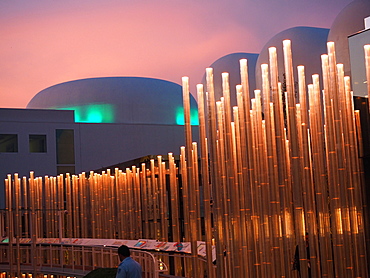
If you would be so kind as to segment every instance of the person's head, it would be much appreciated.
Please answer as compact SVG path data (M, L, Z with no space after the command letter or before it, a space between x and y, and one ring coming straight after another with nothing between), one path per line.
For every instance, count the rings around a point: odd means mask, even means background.
M125 245L123 245L119 247L118 250L118 254L121 260L122 260L127 257L130 257L130 249Z

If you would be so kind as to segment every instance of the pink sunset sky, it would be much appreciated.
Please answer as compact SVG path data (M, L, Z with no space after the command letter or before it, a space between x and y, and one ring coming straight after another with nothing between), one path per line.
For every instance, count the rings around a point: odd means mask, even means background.
M195 85L201 81L205 68L224 55L236 52L258 53L267 41L277 33L291 27L300 26L307 26L329 28L336 16L351 0L187 0L65 0L61 1L39 0L1 0L0 8L0 108L24 108L35 94L50 86L67 81L92 77L117 76L135 76L159 78L181 84L181 76L190 76L191 91L195 91Z

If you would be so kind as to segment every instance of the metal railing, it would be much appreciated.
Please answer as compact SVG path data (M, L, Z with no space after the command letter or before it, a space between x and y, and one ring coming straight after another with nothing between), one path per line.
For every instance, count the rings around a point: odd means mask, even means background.
M16 244L0 243L0 270L21 277L21 273L31 273L35 275L45 273L59 275L81 277L93 270L99 268L116 268L120 262L117 253L117 248L98 246L80 246L60 244ZM160 272L167 272L167 266L160 261L149 252L138 250L131 250L131 256L142 265L143 273L143 278L158 278Z

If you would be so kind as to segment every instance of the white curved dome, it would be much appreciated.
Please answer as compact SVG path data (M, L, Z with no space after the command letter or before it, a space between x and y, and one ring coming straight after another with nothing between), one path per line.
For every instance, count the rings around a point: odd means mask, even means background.
M312 74L321 74L321 55L328 52L326 47L327 37L329 29L310 27L294 27L285 30L277 34L267 42L262 49L257 61L256 70L256 83L259 89L261 89L261 64L268 63L269 61L269 56L268 47L277 47L278 68L279 74L279 81L283 82L284 65L283 52L283 40L287 39L291 40L292 51L294 72L295 78L297 78L297 66L304 65L305 67L306 82L310 84Z
M75 110L75 121L80 122L129 123L170 124L182 124L183 120L183 112L182 89L178 84L158 79L137 77L102 77L77 80L63 83L52 86L41 91L31 99L26 108L57 109L64 109ZM197 106L195 100L191 95L191 108L195 115Z
M255 88L255 67L258 56L258 54L246 53L234 53L223 56L211 64L209 68L213 68L214 78L215 99L218 100L223 96L222 87L222 78L221 74L224 72L229 72L230 94L230 102L232 106L237 105L236 96L236 85L241 84L240 76L240 72L239 59L247 59L248 63L248 69L250 90L252 91L251 95L253 95L253 91ZM202 79L202 84L206 85L206 76L205 73Z
M364 19L370 15L370 1L366 0L355 0L349 4L338 14L333 23L330 29L328 37L328 41L332 41L335 43L336 51L337 63L343 63L344 65L345 74L348 75L350 74L350 62L348 40L348 36L353 34L364 29Z

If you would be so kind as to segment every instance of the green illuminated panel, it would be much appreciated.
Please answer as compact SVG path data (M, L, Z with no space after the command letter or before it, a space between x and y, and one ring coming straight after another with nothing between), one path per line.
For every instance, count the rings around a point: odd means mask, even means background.
M86 105L68 107L56 108L63 110L75 110L75 122L84 123L115 123L114 106L110 104L88 104Z
M176 110L176 124L179 125L183 125L185 124L184 119L184 108L182 107L178 107ZM199 125L199 122L198 113L197 109L191 109L190 112L190 119L191 125Z

